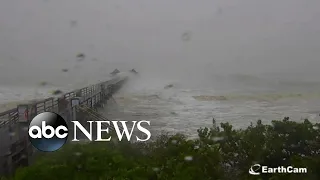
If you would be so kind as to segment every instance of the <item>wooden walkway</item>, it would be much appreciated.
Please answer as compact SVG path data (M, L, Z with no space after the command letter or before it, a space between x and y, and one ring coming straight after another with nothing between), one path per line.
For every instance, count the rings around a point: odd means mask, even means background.
M48 111L55 112L59 114L69 121L74 120L75 116L73 109L76 106L72 105L72 99L80 99L80 105L85 105L88 107L93 108L98 107L109 99L114 93L120 89L123 84L127 81L128 77L119 77L93 85L67 93L58 98L49 98L30 104L22 104L13 109L0 113L0 175L13 174L17 167L29 165L35 151L28 138L28 129L29 123L37 114Z

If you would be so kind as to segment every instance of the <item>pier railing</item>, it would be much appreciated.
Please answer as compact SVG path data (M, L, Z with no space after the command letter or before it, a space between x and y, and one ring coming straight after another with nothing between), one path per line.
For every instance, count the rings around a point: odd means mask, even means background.
M67 120L74 120L75 116L72 103L72 99L76 98L81 99L80 104L92 108L96 107L107 101L116 91L120 89L122 85L127 79L127 78L118 78L96 84L66 93L57 98L52 97L28 104L21 104L10 110L0 113L0 175L13 173L17 167L30 165L31 157L35 150L31 145L28 136L28 129L29 123L32 119L34 117L40 113L48 111L57 113L62 116Z

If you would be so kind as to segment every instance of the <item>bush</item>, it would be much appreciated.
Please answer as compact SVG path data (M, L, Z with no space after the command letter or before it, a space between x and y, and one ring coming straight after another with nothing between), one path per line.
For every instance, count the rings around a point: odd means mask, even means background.
M320 159L319 155L320 149L320 124L313 124L307 120L302 123L293 122L286 118L281 121L272 121L271 125L265 125L258 121L256 125L251 125L245 130L236 130L228 123L221 123L220 127L215 124L210 128L199 128L198 133L199 138L190 140L182 134L170 135L160 135L155 141L146 143L114 142L95 142L87 144L68 144L59 151L42 156L31 166L19 169L12 179L19 180L69 180L74 179L81 180L88 179L92 180L107 179L123 180L127 179L142 180L148 179L153 180L167 179L180 180L191 180L196 179L200 180L223 179L280 179L320 179ZM264 174L257 176L250 175L248 171L251 166L257 163L271 167L285 166L302 167L308 167L308 174Z

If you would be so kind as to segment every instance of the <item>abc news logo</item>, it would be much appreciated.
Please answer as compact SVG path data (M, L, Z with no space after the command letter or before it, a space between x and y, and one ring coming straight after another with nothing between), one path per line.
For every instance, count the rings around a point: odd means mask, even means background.
M66 121L59 115L55 113L51 112L43 112L32 119L31 124L30 122L28 133L31 144L36 148L41 151L47 152L51 152L55 151L59 149L67 142L69 134L69 130ZM78 121L71 121L73 124L73 136L71 141L79 141L77 134L77 130L79 130L91 141L111 141L111 137L104 139L102 137L102 132L109 133L109 128L103 128L102 125L107 125L107 127L113 126L119 141L122 141L124 135L126 136L128 141L130 141L132 136L133 131L135 127L141 132L147 135L147 137L141 140L137 135L136 138L137 141L146 141L151 138L151 134L149 130L145 128L140 124L144 123L150 125L150 121L132 121L133 125L130 132L126 124L127 121L88 121L87 122L89 125L89 131ZM94 133L93 130L93 123L97 124ZM97 139L93 140L93 134L96 133L96 138ZM118 122L122 125L122 128L118 126Z

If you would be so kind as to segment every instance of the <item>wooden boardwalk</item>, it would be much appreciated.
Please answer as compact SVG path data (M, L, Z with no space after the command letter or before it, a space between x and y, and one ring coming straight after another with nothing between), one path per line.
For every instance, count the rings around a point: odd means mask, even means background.
M74 120L75 116L73 109L72 100L75 99L80 99L80 104L91 108L95 108L104 103L117 91L120 89L123 84L127 81L128 77L118 77L107 81L96 84L64 94L58 98L49 98L29 104L22 104L13 109L0 113L0 175L13 174L17 167L29 165L35 151L28 139L28 129L29 123L37 114L48 111L55 112L59 114L69 121Z

